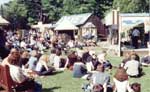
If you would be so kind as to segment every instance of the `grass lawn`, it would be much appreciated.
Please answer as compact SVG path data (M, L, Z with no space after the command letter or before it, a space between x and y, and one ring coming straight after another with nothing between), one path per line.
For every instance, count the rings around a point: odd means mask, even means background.
M87 82L86 80L75 78L72 77L72 75L71 71L67 70L63 71L65 72L60 73L50 76L45 77L43 78L39 78L38 81L42 83L43 87L43 91L41 92L82 92L81 87L83 83ZM142 91L140 92L150 92L150 75L149 70L150 72L150 67L144 67L143 69L145 73L145 75L140 78L135 78L137 79L131 78L130 77L130 82L133 83L133 82L137 82L141 83ZM117 66L120 62L121 58L119 57L111 57L113 56L107 58L112 62L113 65ZM111 72L110 76L111 74L111 78L114 75L115 71L115 69Z

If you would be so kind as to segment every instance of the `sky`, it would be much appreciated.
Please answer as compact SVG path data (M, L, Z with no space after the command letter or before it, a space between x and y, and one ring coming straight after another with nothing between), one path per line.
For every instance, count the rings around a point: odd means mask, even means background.
M11 0L0 0L0 5L1 5L10 1L13 1Z

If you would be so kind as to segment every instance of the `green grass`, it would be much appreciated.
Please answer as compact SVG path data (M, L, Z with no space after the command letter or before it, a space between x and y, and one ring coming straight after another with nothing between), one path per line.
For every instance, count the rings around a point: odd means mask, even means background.
M88 82L85 80L77 78L73 78L72 75L71 71L67 70L63 71L65 72L55 74L55 75L48 76L43 78L39 78L38 81L42 83L43 87L43 91L41 92L82 92L82 91L81 87L83 83ZM149 88L150 82L150 75L149 70L150 72L150 67L144 67L143 70L145 73L145 75L139 78L130 78L130 83L136 82L141 83L142 91L140 92L150 92L150 86ZM108 58L114 66L118 66L118 65L121 61L121 57L119 57L115 56L115 57L108 54ZM112 80L112 78L115 72L115 69L112 69L114 70L110 73L111 77L111 82Z
M85 80L80 79L76 79L72 77L72 75L70 71L64 71L66 72L55 74L57 75L50 76L43 78L38 79L38 81L40 81L43 85L43 91L41 92L81 92L81 86L83 82L84 84Z

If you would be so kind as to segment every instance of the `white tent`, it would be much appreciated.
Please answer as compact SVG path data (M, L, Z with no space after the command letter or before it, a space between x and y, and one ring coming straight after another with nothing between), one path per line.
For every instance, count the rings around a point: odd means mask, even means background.
M73 24L67 20L65 20L63 21L57 25L55 29L53 30L78 30L78 27L77 27Z
M52 24L44 24L40 25L39 24L35 25L31 25L31 27L37 29L35 28L40 28L41 26L45 28L52 28Z
M41 22L37 22L39 23L35 25L31 25L32 28L39 29L40 32L42 32L46 29L50 29L54 27L53 26L52 24L44 24L40 21Z
M8 25L10 23L8 21L1 16L0 17L0 25Z

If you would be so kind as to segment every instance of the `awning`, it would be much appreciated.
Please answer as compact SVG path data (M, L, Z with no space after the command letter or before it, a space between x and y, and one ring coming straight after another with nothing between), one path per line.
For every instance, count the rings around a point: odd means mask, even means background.
M141 24L144 24L144 21L142 20L133 21L131 20L124 20L122 23L122 31L126 31L131 29Z
M77 30L79 28L77 27L73 24L67 20L65 20L63 21L62 22L58 24L54 30Z
M53 25L51 23L47 24L43 24L42 22L37 22L39 23L35 25L31 25L32 28L38 28L42 27L47 28L53 28Z
M1 16L0 17L0 25L8 25L10 23L8 21Z

